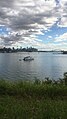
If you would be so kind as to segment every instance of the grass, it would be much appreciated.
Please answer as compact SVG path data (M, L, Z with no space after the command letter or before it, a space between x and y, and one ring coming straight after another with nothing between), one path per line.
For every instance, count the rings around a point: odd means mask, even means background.
M47 78L46 79L45 81L41 81L37 79L33 82L29 81L18 81L12 82L5 80L0 80L0 119L67 119L67 90L66 77L64 74L64 79L57 81L58 82L54 81L53 82Z
M10 96L1 96L0 99L0 118L3 119L66 119L67 117L67 102L66 100L62 100L56 99L58 100L44 99L35 99L33 98L29 99L31 98L27 99L29 98L26 99L18 97Z

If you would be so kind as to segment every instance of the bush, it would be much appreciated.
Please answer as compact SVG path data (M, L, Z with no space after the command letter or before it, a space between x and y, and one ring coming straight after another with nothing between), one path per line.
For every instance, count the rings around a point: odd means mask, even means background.
M67 84L67 72L64 73L64 78L63 79L66 86Z

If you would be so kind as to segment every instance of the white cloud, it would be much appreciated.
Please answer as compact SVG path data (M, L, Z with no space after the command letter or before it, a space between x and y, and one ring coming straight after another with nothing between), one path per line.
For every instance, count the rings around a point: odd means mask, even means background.
M47 37L51 39L52 37L53 36L49 36Z
M66 17L62 17L58 25L60 27L67 27L67 18Z
M58 24L59 27L67 27L67 0L60 0L60 9L59 7L60 20Z
M62 0L59 2L59 6L56 5L56 0L5 0L7 1L4 0L0 1L0 26L4 25L8 31L8 36L4 37L6 36L2 35L4 36L0 36L2 40L4 45L6 46L7 45L21 45L21 41L23 46L23 43L29 45L37 46L38 47L50 47L50 48L54 46L55 45L48 45L46 46L44 43L40 42L42 40L39 40L37 36L40 35L44 35L43 31L48 31L58 20L59 19L60 19L57 25L60 27L67 27L67 8L67 4L66 0ZM62 39L62 36L61 36L57 38L60 40ZM57 42L57 39L56 40Z
M62 42L67 41L67 33L65 33L55 38L55 42Z

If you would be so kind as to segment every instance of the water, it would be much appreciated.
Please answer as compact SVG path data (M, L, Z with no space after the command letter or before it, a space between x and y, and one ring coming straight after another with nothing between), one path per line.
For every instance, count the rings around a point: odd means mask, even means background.
M37 52L33 53L0 53L0 79L18 80L32 80L36 78L44 80L42 79L45 79L45 77L50 77L52 79L58 80L56 79L61 78L63 77L63 73L66 72L67 72L67 55L61 54L55 54L42 52L38 53ZM29 55L35 58L34 59L33 61L23 61L23 60L24 57L27 56ZM19 61L20 57L22 60L22 61Z

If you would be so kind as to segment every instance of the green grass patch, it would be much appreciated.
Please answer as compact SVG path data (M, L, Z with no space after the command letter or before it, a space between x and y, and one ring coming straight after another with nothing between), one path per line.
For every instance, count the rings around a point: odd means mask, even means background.
M67 119L67 85L63 82L64 83L58 82L60 83L54 82L49 81L51 80L44 81L36 80L32 82L30 81L18 81L12 82L5 80L0 80L0 119Z
M44 99L40 99L30 98L32 99L28 98L26 99L25 97L25 99L22 97L6 96L1 96L0 99L0 118L3 119L66 119L67 117L67 102L66 100L62 100L56 99L58 100Z

